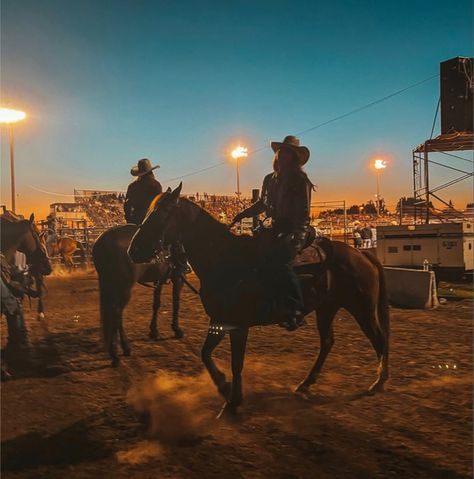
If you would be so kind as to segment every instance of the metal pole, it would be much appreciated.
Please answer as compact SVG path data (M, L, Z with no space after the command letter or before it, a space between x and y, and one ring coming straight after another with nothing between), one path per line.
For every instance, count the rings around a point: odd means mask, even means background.
M424 170L426 198L426 214L425 223L429 225L429 213L430 215L429 208L430 199L429 178L429 172L428 167L429 169L428 155L427 142L425 142L424 149Z
M11 180L11 204L12 212L15 213L16 211L16 203L15 198L16 200L15 180L14 157L14 142L13 127L11 124L9 130L10 154L10 158Z
M237 195L239 201L240 199L240 182L239 165L239 158L237 158L236 161L237 182Z
M415 151L412 152L413 175L413 195L414 203L413 220L413 224L416 224L417 216L417 189L418 167L418 159L416 155Z
M380 188L379 171L377 168L376 172L377 190L376 199L377 197L377 216L381 215L380 214Z
M344 241L346 244L348 240L347 233L347 218L346 203L344 199L343 203L344 219Z

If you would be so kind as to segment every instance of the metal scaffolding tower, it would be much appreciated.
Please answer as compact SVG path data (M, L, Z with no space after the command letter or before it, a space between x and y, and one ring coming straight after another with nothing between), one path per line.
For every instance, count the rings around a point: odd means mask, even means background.
M474 136L472 132L455 132L453 133L443 134L435 138L426 141L413 150L413 184L415 205L415 223L418 216L424 217L425 223L429 223L430 215L434 213L430 207L432 197L449 207L453 207L439 196L438 192L459 182L464 181L474 176L473 167L474 161L452 153L469 150L474 151ZM456 172L458 176L440 185L433 186L430 181L430 164L434 164ZM454 158L465 161L470 164L469 170L459 169L448 162ZM446 157L446 162L440 162L429 159L429 153L443 153Z

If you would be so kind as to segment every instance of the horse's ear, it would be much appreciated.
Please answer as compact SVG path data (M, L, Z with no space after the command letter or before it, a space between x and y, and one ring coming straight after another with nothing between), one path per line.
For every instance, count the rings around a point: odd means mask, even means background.
M177 202L179 198L182 188L182 182L180 182L180 183L176 189L172 191L171 196L172 200L176 201Z
M35 219L34 213L31 213L29 220L30 223L34 223Z
M172 191L171 187L168 187L166 191L166 193L171 193Z

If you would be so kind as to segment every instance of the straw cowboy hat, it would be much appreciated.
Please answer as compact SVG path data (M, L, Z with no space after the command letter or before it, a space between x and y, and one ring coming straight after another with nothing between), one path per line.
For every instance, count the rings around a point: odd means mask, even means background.
M300 140L296 137L292 135L289 135L284 138L283 142L271 142L271 146L272 150L276 153L280 148L285 147L290 149L295 152L301 165L303 165L309 160L310 152L308 148L304 146L300 146Z
M130 172L132 176L137 176L139 177L147 174L156 169L160 167L159 165L152 166L150 160L145 158L146 159L140 159L136 165L132 167Z

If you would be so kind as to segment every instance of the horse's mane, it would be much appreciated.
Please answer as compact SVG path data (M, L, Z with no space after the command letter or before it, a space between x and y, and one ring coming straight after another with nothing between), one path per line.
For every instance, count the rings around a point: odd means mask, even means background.
M156 195L150 204L147 211L147 214L155 210L156 206L157 203L160 199L165 193L160 193Z

